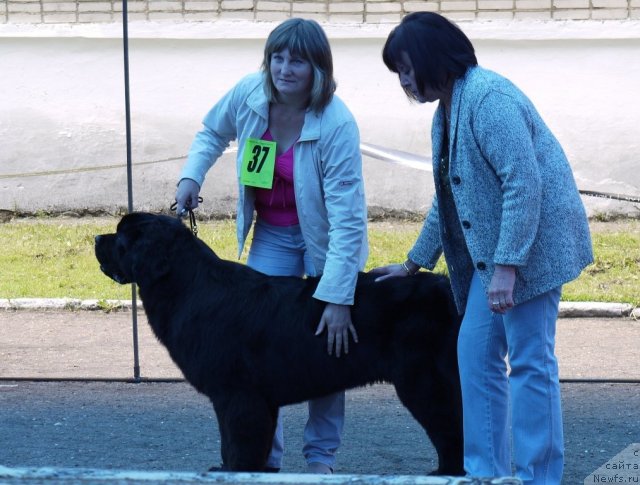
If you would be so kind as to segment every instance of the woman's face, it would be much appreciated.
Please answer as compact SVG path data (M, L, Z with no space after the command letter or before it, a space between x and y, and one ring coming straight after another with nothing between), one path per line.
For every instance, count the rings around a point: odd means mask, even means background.
M308 96L310 92L311 88L313 73L311 64L306 60L298 56L291 55L287 48L279 52L275 52L271 55L270 66L270 72L274 86L280 94L287 96Z
M442 98L446 93L425 86L422 92L418 90L413 67L410 57L406 51L402 51L400 60L396 66L402 88L412 93L416 100L421 103L432 102L436 101Z

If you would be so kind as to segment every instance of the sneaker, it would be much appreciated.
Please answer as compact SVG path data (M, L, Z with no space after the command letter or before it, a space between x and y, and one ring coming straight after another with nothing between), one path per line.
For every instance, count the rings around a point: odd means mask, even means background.
M333 474L333 469L329 466L323 463L319 462L312 462L308 464L307 469L308 473L317 474Z

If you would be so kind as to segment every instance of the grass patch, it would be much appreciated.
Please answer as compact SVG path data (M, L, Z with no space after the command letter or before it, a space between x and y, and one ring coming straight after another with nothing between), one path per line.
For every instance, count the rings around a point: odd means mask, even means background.
M635 306L640 306L640 238L639 225L634 232L609 232L592 234L595 262L586 268L578 278L563 287L563 299L569 301L586 301L619 302L631 303Z
M120 286L101 273L94 255L93 240L95 235L114 231L118 219L111 218L65 219L59 218L16 219L0 226L0 298L71 298L104 300L119 299L130 299L130 285ZM598 222L591 225L596 261L585 270L579 278L564 286L563 301L601 301L624 302L640 307L640 221L615 221L607 223ZM369 227L370 253L367 269L378 266L402 261L420 231L421 224L401 221L372 222ZM233 260L237 258L235 225L234 220L199 222L199 237L215 250L220 257ZM445 272L445 265L440 261L435 271ZM246 250L240 261L246 261Z
M417 223L398 221L379 222L369 223L369 256L365 270L393 263L398 263L405 260L408 252L417 238L422 227L422 223ZM442 257L433 271L441 273L446 273L446 266Z

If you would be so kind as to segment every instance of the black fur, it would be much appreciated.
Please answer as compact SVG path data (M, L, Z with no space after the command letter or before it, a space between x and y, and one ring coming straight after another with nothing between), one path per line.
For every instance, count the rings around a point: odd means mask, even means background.
M437 450L439 461L438 474L463 475L462 423L461 402L456 353L456 343L460 322L446 277L424 272L411 277L393 279L378 283L368 274L359 274L352 319L359 335L359 344L351 343L348 354L337 358L326 353L326 335L314 336L324 305L312 297L318 279L266 276L241 264L220 259L207 245L197 238L176 218L135 212L122 218L115 234L96 236L95 251L103 272L120 283L137 283L149 324L189 382L199 391L210 398L217 416L221 438L222 469L242 471L263 470L270 450L279 407L307 400L338 391L383 381L394 384L400 400L423 427Z

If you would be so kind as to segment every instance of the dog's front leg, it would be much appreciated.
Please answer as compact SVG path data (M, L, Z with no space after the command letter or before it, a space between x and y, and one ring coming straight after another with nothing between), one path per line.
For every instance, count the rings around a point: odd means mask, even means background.
M277 420L278 408L268 404L264 397L254 391L234 390L226 392L224 396L212 399L218 422L221 439L222 470L237 471L264 471L271 448Z

